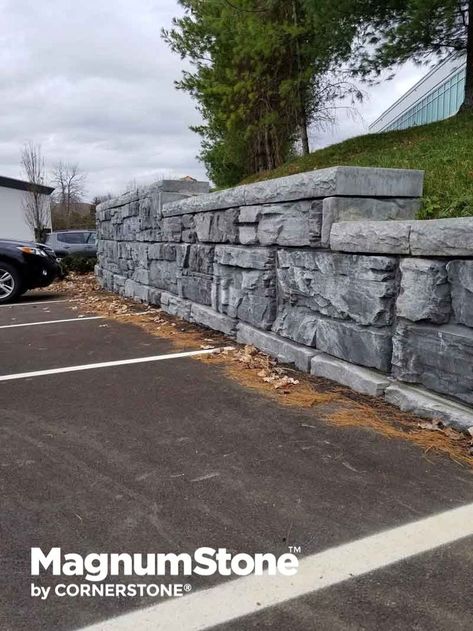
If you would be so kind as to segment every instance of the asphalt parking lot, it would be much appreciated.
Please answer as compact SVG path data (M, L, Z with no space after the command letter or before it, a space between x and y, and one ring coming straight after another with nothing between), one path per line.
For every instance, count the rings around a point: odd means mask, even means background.
M470 470L444 458L429 459L418 447L359 428L341 430L321 422L314 431L314 412L281 406L227 378L218 366L197 361L140 328L78 312L65 296L51 294L0 307L0 453L1 515L0 629L7 631L94 629L184 630L212 628L238 630L472 629L471 587L473 580L473 477ZM82 582L78 577L30 576L30 548L39 547L45 551L57 546L67 553L122 553L191 552L203 546L253 554L258 552L287 553L289 545L299 548L300 574L295 577L191 577L191 592L177 599L71 597L49 596L45 601L30 595L32 581L43 587ZM127 577L127 582L156 583L155 577Z

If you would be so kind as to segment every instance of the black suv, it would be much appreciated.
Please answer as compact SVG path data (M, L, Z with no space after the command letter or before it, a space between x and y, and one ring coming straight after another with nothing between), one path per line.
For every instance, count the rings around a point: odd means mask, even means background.
M0 239L0 304L13 300L30 289L48 286L58 277L62 277L62 271L53 250L47 246L40 244L29 242Z

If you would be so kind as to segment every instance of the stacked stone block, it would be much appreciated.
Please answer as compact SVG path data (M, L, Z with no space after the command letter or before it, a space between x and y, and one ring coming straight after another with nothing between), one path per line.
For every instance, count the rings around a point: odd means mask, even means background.
M160 183L104 203L98 208L99 256L97 274L103 286L131 298L160 305L166 312L223 332L244 343L251 343L280 359L321 376L332 378L369 394L379 395L391 388L390 379L422 387L467 404L473 404L473 261L473 219L415 221L422 191L423 172L355 167L336 167L206 194L204 183L190 183L185 191L179 183Z

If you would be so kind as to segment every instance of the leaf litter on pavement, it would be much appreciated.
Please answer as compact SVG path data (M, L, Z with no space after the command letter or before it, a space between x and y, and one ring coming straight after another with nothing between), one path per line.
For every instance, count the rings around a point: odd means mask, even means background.
M93 312L119 322L133 324L142 328L151 334L170 340L174 346L185 350L218 348L231 346L235 349L194 357L198 361L222 367L226 375L245 387L250 388L284 405L317 409L317 418L339 427L357 427L375 431L391 439L407 440L423 448L425 454L443 454L464 465L473 466L473 427L464 433L445 426L439 419L425 420L401 411L382 399L360 394L327 379L311 376L281 364L252 346L237 344L220 333L188 322L166 313L158 307L135 302L100 288L93 274L80 275L71 273L68 278L57 283L52 287L72 298L71 308L84 314ZM302 427L315 429L318 427L302 423ZM104 322L101 327L109 326Z

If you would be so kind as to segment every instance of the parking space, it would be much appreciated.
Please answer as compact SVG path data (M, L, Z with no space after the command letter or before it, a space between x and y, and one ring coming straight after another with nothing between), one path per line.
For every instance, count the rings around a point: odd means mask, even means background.
M19 297L15 300L14 304L8 303L0 305L0 309L11 309L16 308L20 305L32 303L31 304L36 307L43 304L49 303L70 302L71 297L62 292L53 289L47 289L35 291L29 291Z
M59 323L41 327L35 326L0 330L3 337L0 354L1 365L0 378L4 375L102 362L125 360L139 357L170 353L173 349L169 343L154 337L145 338L131 325L124 325L102 320L87 320L79 319L75 322ZM57 314L57 319L63 318ZM71 312L70 317L75 317Z
M0 628L11 630L70 630L92 625L94 629L201 629L213 627L226 630L267 629L470 629L472 622L469 587L473 578L471 546L473 527L473 477L469 470L447 459L426 457L417 447L361 429L339 429L323 423L312 410L283 407L227 378L222 369L176 352L170 342L109 319L79 321L0 329L0 448L2 509L1 524ZM299 578L278 577L278 583L247 583L252 577L191 577L192 594L161 603L157 598L60 598L53 595L44 601L30 597L30 547L81 553L190 553L203 546L253 554L259 552L286 553L289 546L300 547L301 573ZM0 326L75 318L79 315L73 303L51 301L49 305L26 303L0 310ZM37 582L44 587L81 580L45 575ZM1 381L2 377L57 368L57 373ZM157 577L126 577L127 582L154 583ZM421 521L447 511L449 516L425 524ZM376 541L368 539L357 549L355 542L389 531ZM65 372L61 369L88 364L88 370ZM124 362L148 357L155 358L147 363ZM342 545L347 547L334 555L328 550Z
M74 312L74 303L67 299L59 299L57 300L42 300L0 305L0 326L6 326L11 324L30 323L55 319L77 317L78 313Z

